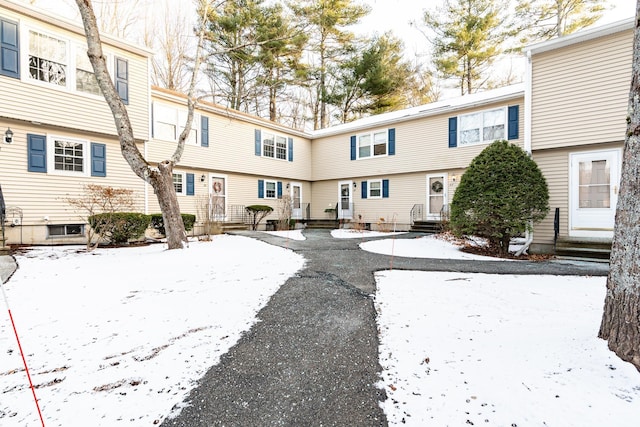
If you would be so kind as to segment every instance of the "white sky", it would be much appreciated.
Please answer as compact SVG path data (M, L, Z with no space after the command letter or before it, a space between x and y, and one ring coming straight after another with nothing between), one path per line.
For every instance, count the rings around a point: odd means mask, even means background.
M208 369L256 322L256 314L287 279L303 267L304 258L288 250L244 237L220 235L211 242L192 242L187 250L165 251L162 244L138 248L102 249L87 254L74 247L37 248L17 258L19 269L4 286L47 426L82 427L106 427L152 425L170 416ZM596 337L605 295L606 277L508 276L387 270L377 273L375 303L380 340L379 359L383 368L379 384L390 398L381 404L392 426L408 426L479 425L635 427L640 409L640 373L631 365L620 360ZM40 424L7 311L0 310L0 426L29 427ZM335 230L334 238L382 236L382 240L360 243L363 249L401 256L466 259L476 257L459 251L457 247L432 237L399 239L377 233ZM304 239L303 231L275 232L284 239Z

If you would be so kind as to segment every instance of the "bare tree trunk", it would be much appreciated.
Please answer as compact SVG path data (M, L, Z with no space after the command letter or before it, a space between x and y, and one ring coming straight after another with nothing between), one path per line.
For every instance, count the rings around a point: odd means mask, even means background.
M188 96L188 114L185 127L178 140L177 146L171 159L160 163L157 168L151 167L136 146L131 123L125 106L117 92L107 68L106 59L102 51L100 36L93 8L90 0L76 0L84 25L88 48L87 52L93 67L96 78L106 101L112 112L119 138L122 154L135 174L147 182L154 188L163 216L167 239L168 249L182 249L187 240L185 231L176 194L174 189L172 175L173 167L180 159L184 149L184 143L191 130L195 105L194 97L196 77L200 62L200 49L204 32L200 28L200 33L196 55L196 60ZM203 16L207 17L207 3L203 11Z
M629 99L628 121L623 158L621 179L612 247L603 316L598 336L608 341L608 347L623 360L632 363L640 372L640 21L640 0L636 6L636 14L631 85Z

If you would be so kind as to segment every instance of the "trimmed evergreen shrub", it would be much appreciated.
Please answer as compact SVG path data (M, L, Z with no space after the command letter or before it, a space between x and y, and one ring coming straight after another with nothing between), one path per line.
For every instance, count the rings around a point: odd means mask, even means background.
M160 235L166 235L166 231L164 225L162 213L150 214L151 222L151 227L157 230ZM180 213L184 224L185 230L187 232L192 230L196 220L196 216L193 214L188 214Z
M508 254L510 238L528 230L532 224L541 221L549 211L549 195L546 180L536 164L523 149L504 140L499 140L486 147L470 164L463 175L452 200L450 214L450 225L455 235L473 235L483 237L489 241L490 249L495 255L504 256Z
M138 239L143 236L150 223L150 216L145 214L130 212L114 212L112 213L103 213L89 216L88 219L89 224L95 231L99 235L107 242L111 244L124 244L132 240Z
M272 207L267 205L252 205L244 207L251 220L252 230L256 230L261 220L274 210Z

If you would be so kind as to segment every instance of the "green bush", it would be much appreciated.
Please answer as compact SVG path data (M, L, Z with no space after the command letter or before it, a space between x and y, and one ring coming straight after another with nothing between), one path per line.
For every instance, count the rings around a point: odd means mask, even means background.
M150 214L151 222L151 227L155 229L162 235L166 235L166 231L164 225L162 213ZM187 232L192 230L196 220L196 216L192 214L185 214L181 214L185 229Z
M138 239L143 236L150 223L150 216L145 214L128 212L114 212L112 213L103 213L89 216L88 219L89 224L94 230L99 235L108 243L113 244L124 244L132 240Z
M252 205L244 207L251 220L252 230L256 230L261 220L274 210L272 207L267 205Z
M511 237L518 235L529 229L532 223L538 222L544 218L549 210L548 202L549 198L547 183L537 165L523 149L504 140L499 140L486 147L471 163L463 175L451 203L450 224L453 232L459 236L465 234L483 237L487 239L493 253L502 256L507 256Z

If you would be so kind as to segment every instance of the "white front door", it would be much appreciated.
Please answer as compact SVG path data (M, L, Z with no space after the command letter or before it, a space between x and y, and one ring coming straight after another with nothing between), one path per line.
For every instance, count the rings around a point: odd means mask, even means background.
M301 202L302 198L302 185L299 183L291 183L290 188L290 193L292 208L292 219L303 219L302 204Z
M444 173L445 174L439 174L427 175L427 196L426 215L427 219L441 220L448 211L448 192L447 190L448 174Z
M615 214L620 177L620 149L570 154L570 200L569 235L579 237L613 237Z
M339 181L339 191L338 214L338 219L351 219L353 216L353 200L352 191L353 181Z

